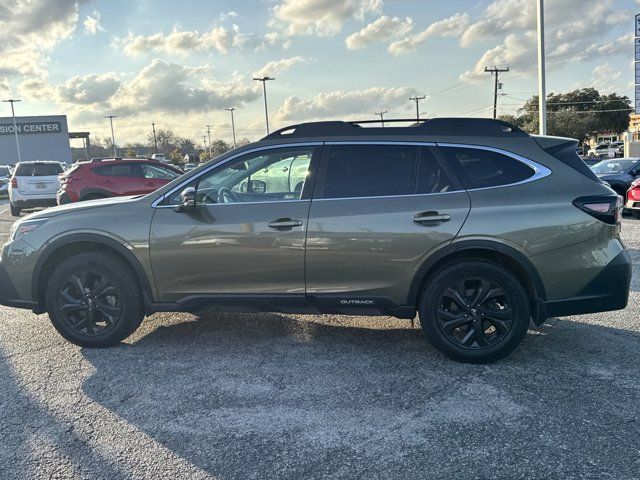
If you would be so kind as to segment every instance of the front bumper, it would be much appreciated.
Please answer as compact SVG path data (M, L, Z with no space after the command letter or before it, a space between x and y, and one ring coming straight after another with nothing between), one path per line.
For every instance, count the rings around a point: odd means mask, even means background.
M625 250L620 253L593 278L578 295L568 298L543 302L547 317L566 316L610 311L623 309L627 306L632 272L632 263L629 253Z
M8 274L4 267L0 263L0 305L2 305L19 308L36 309L38 306L37 302L28 300L21 299L13 284L10 279Z

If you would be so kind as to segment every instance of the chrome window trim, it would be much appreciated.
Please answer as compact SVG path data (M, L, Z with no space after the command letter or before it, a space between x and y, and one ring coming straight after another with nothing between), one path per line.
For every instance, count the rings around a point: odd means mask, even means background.
M469 192L477 191L521 185L541 179L551 175L552 170L547 167L518 154L509 151L494 147L476 145L445 143L436 143L437 147L450 148L465 148L489 151L509 157L526 165L531 168L534 172L532 176L518 182L508 184L485 187L472 188L465 190Z
M296 147L313 146L319 146L323 145L323 142L306 142L302 143L281 144L275 145L267 145L239 152L222 161L218 162L191 176L169 191L163 194L152 202L151 207L156 208L174 207L177 205L172 205L158 206L158 204L184 186L212 170L244 155L261 151L282 148ZM272 202L251 202L253 203L274 203ZM248 204L249 202L241 202L244 204Z
M282 148L329 145L405 145L426 146L448 148L465 148L489 151L507 156L528 166L534 171L533 175L519 182L493 186L424 194L413 194L378 196L350 197L314 199L312 201L325 201L385 198L396 198L428 196L487 190L521 185L547 177L553 172L547 167L518 154L499 148L479 145L414 141L351 141L345 140L343 141L310 142L262 146L241 152L211 166L186 180L168 192L162 195L152 203L152 208L172 208L177 205L157 205L163 200L187 184L207 173L212 169L225 164L230 161L244 155L261 151ZM272 202L239 202L244 205L251 204L280 203L296 201L308 201L300 199L280 200ZM239 203L220 204L215 203L206 205L234 205Z

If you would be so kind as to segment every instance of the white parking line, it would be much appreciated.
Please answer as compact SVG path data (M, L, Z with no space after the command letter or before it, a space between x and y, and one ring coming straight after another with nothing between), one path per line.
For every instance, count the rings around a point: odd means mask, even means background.
M0 215L6 212L8 209L5 209L0 211Z

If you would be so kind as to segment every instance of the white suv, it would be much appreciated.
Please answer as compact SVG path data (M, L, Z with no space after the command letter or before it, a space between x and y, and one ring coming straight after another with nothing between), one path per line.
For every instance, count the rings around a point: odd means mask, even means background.
M60 185L58 175L64 172L62 166L59 162L53 161L28 161L17 163L9 186L9 194L11 215L19 217L21 209L52 206L57 205L56 194Z
M615 158L616 154L616 149L609 143L601 143L592 148L588 152L588 157L593 158L598 158L602 159L609 158Z

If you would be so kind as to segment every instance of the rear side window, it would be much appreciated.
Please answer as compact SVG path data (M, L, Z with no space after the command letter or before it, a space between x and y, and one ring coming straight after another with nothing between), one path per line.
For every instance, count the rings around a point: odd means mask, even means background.
M32 164L20 164L16 171L15 176L55 176L63 172L62 166L58 163L36 163Z
M416 181L418 166L418 148L413 146L395 145L339 145L331 147L326 176L324 198L350 198L357 197L403 195L415 193Z
M442 147L441 150L447 161L455 171L466 188L482 188L508 185L523 181L533 176L535 172L531 167L511 157L492 151L472 148L450 147Z
M115 165L105 165L93 168L92 171L98 175L104 176L121 177L141 177L142 175L138 164L117 164Z

